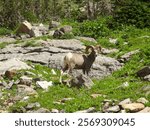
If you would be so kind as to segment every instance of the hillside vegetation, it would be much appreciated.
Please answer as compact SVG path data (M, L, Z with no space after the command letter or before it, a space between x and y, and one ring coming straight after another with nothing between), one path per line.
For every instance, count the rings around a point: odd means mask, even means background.
M116 52L105 54L101 54L115 59L121 63L122 67L118 71L113 71L111 75L105 76L102 78L91 78L94 83L90 90L83 86L79 88L75 87L69 87L66 85L59 83L60 69L50 67L46 65L35 63L30 61L26 62L32 68L28 70L20 70L10 79L5 75L0 76L0 112L34 112L40 108L44 108L50 112L55 109L59 112L74 112L87 109L93 107L95 112L122 112L120 107L118 111L105 111L104 107L108 101L109 103L108 107L117 106L122 101L129 98L134 104L140 98L144 98L148 101L142 104L146 107L150 107L150 80L145 80L137 75L137 72L143 68L150 65L150 3L146 0L137 0L133 1L128 0L125 2L121 0L111 0L101 1L93 0L90 1L64 0L60 2L56 0L50 0L46 1L42 0L40 2L32 0L28 1L24 0L17 1L15 0L10 2L10 5L2 0L0 0L0 27L0 49L4 49L9 45L14 44L12 45L35 48L40 47L42 43L37 43L38 40L42 40L46 42L49 40L57 40L58 38L49 35L45 35L27 40L22 39L11 42L6 42L8 41L1 42L1 39L6 36L15 35L15 31L21 21L25 19L33 23L40 23L42 22L47 25L51 20L55 20L61 22L59 28L69 24L73 28L72 33L63 35L60 39L74 39L78 36L94 38L97 42L92 42L84 40L79 40L85 45L100 45L106 49L116 49ZM9 84L9 81L17 82L24 74L34 79L31 84L36 93L36 94L25 96L23 99L15 100L18 95L18 89L17 84L14 83L10 89L5 89L2 84L4 81ZM36 83L37 79L45 81L52 81L53 85L46 91L38 87ZM132 55L128 60L124 61L120 60L123 55L133 51L137 51L137 53ZM97 5L97 10L91 7L93 9L86 8L84 13L82 12L82 8L91 2ZM105 5L106 9L100 10L102 5ZM116 40L113 44L109 39L114 39ZM51 73L53 69L57 73L55 74ZM147 86L147 91L142 89ZM126 110L126 112L134 112L132 111ZM19 9L20 5L24 5ZM0 53L0 57L4 54ZM5 6L10 7L6 9ZM27 7L29 10L25 11ZM51 30L57 29L55 28Z

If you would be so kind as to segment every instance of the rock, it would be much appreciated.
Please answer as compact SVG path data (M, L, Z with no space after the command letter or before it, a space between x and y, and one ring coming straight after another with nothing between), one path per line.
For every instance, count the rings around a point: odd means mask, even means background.
M149 102L148 100L143 97L139 98L137 101L138 103L142 103L145 104Z
M31 77L23 76L21 77L20 78L20 84L23 84L29 86L32 84L32 78Z
M120 51L117 49L112 49L102 48L101 52L102 50L102 54L105 54L116 53Z
M145 92L150 91L150 85L146 85L148 86L143 86L141 89L141 91Z
M29 96L32 95L37 95L37 93L33 88L26 85L17 85L18 91L18 95L28 96L27 95Z
M8 87L5 88L7 89L11 89L14 84L14 80L10 81L9 82Z
M146 107L141 103L131 103L129 104L124 104L123 103L122 108L130 112L137 112L144 109Z
M63 105L66 104L61 102L61 101L54 101L53 104L59 105Z
M60 100L60 102L65 103L65 102L73 100L75 98L64 98Z
M52 109L51 112L54 113L59 113L59 110L55 109Z
M109 38L109 42L115 44L119 43L118 42L118 39Z
M111 112L115 113L120 111L120 107L117 105L115 106L113 106L106 109L107 112L111 113Z
M150 94L150 86L148 84L147 86L143 86L139 91L140 93L143 92L144 92L146 96L149 96Z
M117 88L121 88L125 89L125 88L129 87L129 83L128 82L124 82L123 84L117 87Z
M73 112L76 113L92 113L96 111L95 107L91 107L88 109L79 111Z
M104 95L100 94L91 94L91 97L94 98L102 97Z
M17 74L17 70L6 70L5 75L7 78L11 79Z
M137 74L139 77L144 77L149 75L150 73L150 67L148 66L146 67L145 67L138 71Z
M29 109L39 108L41 105L37 102L35 103L31 103L26 106L26 109L30 110Z
M132 103L130 99L131 98L128 98L124 100L119 103L119 105L123 106L121 105L125 104L129 104Z
M47 35L52 36L53 36L55 31L53 30L48 32L50 33Z
M57 74L53 68L51 71L51 72L53 75L57 75Z
M30 97L29 96L25 96L23 99L23 101L28 101L28 100Z
M27 22L29 21L25 21L21 23L19 27L16 31L17 34L21 33L25 33L30 35L32 27L31 23Z
M54 31L53 36L55 38L59 38L65 34L61 31L57 29L57 30Z
M48 45L51 46L63 49L68 50L72 50L76 52L79 51L83 50L85 47L81 44L84 44L78 40L74 39L70 39L60 40L52 39L54 40L48 40Z
M48 81L37 81L36 84L38 86L41 88L45 89L43 90L48 90L48 86L49 87L53 85L52 81L46 82Z
M105 102L105 103L102 108L102 112L107 112L107 110L110 106L110 102Z
M72 26L66 25L62 27L61 26L60 31L61 31L65 34L66 33L71 33L72 31Z
M73 78L69 81L69 85L73 87L79 87L83 86L89 89L94 85L93 81L88 77L84 75L80 74L81 75L73 76Z
M94 38L86 37L78 37L80 36L76 37L76 39L81 40L87 41L95 43L97 43L97 42Z
M8 69L9 71L12 70L19 70L24 69L28 69L32 68L25 63L16 58L12 58L14 59L7 60L3 62L0 62L0 67L1 65L0 70L0 75L5 74L5 73Z
M42 32L40 32L38 27L35 27L31 29L30 34L31 37L38 37L43 35Z
M118 60L119 61L123 63L129 61L132 56L133 55L134 55L140 52L139 50L136 50L129 52L121 56Z
M145 81L150 81L150 74L146 76L143 78Z
M126 113L126 110L121 110L120 113Z
M139 113L150 113L150 107L145 107L144 109L138 112Z
M39 108L38 110L34 111L27 112L30 113L50 113L50 111L48 109L44 108Z
M60 26L60 22L55 21L51 21L49 24L49 29L56 28L58 28Z

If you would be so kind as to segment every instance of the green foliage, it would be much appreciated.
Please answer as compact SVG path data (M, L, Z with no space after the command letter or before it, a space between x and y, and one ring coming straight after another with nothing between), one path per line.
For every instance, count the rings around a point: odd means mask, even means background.
M139 28L150 27L150 21L149 23L150 19L150 4L142 2L140 2L136 0L132 0L130 1L126 1L123 5L118 7L115 12L114 21L113 23L112 21L113 26L115 27L119 25L119 26L126 25L131 25L135 26Z
M100 18L99 19L92 21L86 21L80 24L79 28L81 33L81 35L95 38L108 36L109 34L109 29L107 27L106 19Z
M11 34L12 31L10 29L4 28L0 28L0 35L4 35Z
M73 33L66 33L59 38L60 39L73 39L74 37Z

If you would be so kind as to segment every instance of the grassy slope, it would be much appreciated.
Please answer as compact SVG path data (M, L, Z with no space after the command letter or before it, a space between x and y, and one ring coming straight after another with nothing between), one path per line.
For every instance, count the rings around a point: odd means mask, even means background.
M115 72L112 75L105 78L101 80L94 81L95 83L91 90L87 90L84 88L79 89L75 88L69 88L66 86L60 85L56 82L58 82L58 76L53 76L49 68L39 65L37 65L33 71L37 76L37 77L41 77L45 80L49 80L47 81L53 80L55 84L53 87L49 88L49 92L45 92L41 89L37 89L39 96L37 97L31 97L29 101L30 102L38 102L42 105L40 106L50 109L55 108L60 110L64 109L67 112L73 112L79 110L86 109L90 107L96 107L97 110L101 110L102 102L105 99L114 99L116 100L116 104L120 101L127 98L131 98L131 100L135 101L139 98L141 97L145 97L145 94L140 92L139 90L142 86L150 84L150 83L145 81L141 81L135 74L138 70L144 66L149 65L150 65L150 37L142 37L145 36L150 36L150 30L146 29L142 30L133 28L134 27L129 27L121 31L112 31L109 37L118 38L119 43L116 45L109 44L108 37L98 39L98 42L104 47L108 47L117 48L119 49L119 53L115 53L110 55L109 56L117 58L118 57L126 53L127 52L138 49L141 51L137 54L132 57L130 61L128 61L122 69ZM74 100L65 102L65 105L57 105L53 103L53 101L57 101L63 98L68 98L66 97L70 97L74 98ZM20 106L24 106L28 103L23 103L19 102L15 104L10 109L11 112L13 109L20 108ZM90 95L94 93L99 93L107 96L104 98L103 96L95 99L93 99ZM116 88L125 82L129 82L129 87L125 88ZM124 41L129 43L127 45L123 45ZM150 95L146 97L150 102ZM150 106L150 103L146 104L146 105ZM59 72L56 73L59 75ZM10 89L9 92L11 91Z

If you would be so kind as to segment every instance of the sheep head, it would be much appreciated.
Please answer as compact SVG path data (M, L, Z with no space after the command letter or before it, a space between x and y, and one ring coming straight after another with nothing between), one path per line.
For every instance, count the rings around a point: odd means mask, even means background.
M95 55L95 58L101 51L101 46L98 45L94 46L90 46L92 45L86 47L86 53L91 53Z

